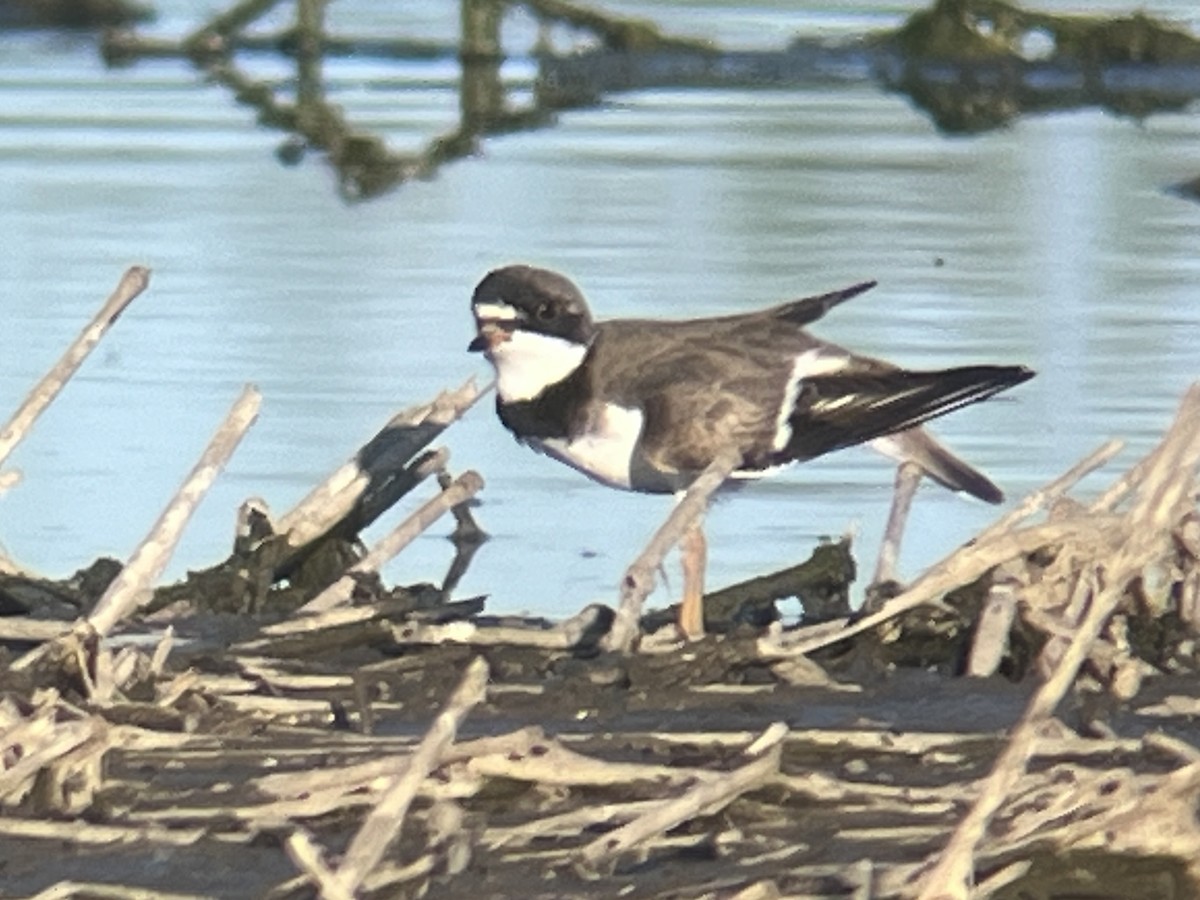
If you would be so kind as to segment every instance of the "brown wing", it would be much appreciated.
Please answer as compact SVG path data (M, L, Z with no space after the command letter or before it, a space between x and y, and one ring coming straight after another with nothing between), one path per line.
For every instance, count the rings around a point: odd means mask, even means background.
M793 357L821 345L795 325L757 314L745 317L672 323L630 320L602 323L593 349L595 381L592 396L642 411L645 419L638 448L641 461L663 477L691 476L704 469L726 443L732 442L749 461L768 451L775 435Z

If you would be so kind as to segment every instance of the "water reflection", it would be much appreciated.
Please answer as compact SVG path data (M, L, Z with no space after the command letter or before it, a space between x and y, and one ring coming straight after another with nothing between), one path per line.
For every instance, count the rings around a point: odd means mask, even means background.
M665 35L653 23L554 0L526 0L522 5L539 18L537 40L517 54L535 61L536 73L528 103L515 104L500 69L507 53L500 31L510 5L496 0L460 0L457 44L397 39L354 40L331 35L321 0L244 0L180 39L149 38L132 31L110 31L103 37L102 52L109 65L126 65L151 57L175 56L193 61L242 103L257 109L259 123L289 134L277 154L284 163L297 164L310 149L322 152L338 174L339 189L346 199L372 198L410 180L431 177L441 165L479 152L481 138L551 124L554 111L602 104L615 93L660 88L775 90L867 81L907 96L947 134L975 134L1006 126L1024 114L1095 107L1140 119L1155 113L1183 111L1200 93L1200 39L1140 12L1132 16L1074 16L1025 10L1001 0L940 0L910 15L901 26L834 41L801 37L779 50L728 50L715 42ZM379 133L356 125L329 97L322 70L326 57L333 56L394 60L457 60L459 119L453 130L428 138L417 152L396 152ZM282 98L285 82L251 77L235 60L246 51L270 52L295 62L289 98ZM247 30L278 7L294 9L295 24L274 36L255 36ZM549 26L564 25L587 37L572 39L570 53L555 52Z

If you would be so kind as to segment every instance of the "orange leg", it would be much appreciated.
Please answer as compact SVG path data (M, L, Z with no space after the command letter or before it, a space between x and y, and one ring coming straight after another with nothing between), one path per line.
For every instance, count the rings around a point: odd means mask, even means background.
M704 635L703 603L704 577L707 559L707 545L702 521L698 521L687 530L680 544L683 578L683 595L679 608L678 627L684 638L690 640L701 639Z

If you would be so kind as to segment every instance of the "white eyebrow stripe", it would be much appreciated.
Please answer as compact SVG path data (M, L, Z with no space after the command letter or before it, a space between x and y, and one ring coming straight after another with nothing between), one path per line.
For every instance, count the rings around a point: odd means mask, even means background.
M502 303L480 303L473 308L477 319L489 321L506 320L511 321L522 317L518 310L510 305Z

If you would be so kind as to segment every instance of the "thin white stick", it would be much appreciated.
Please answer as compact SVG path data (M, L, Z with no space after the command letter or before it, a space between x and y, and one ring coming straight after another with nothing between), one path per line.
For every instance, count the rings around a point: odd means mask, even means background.
M667 552L678 544L689 527L703 515L712 495L725 481L741 462L741 453L731 448L720 453L688 488L684 496L651 539L647 546L627 570L621 584L620 600L612 628L601 644L604 650L629 652L639 628L639 619L644 601L655 585L655 574Z
M188 521L249 428L256 420L262 397L254 386L247 385L189 475L124 568L97 603L88 620L99 636L107 635L116 624L139 607L150 598L152 587L164 570Z
M484 699L489 675L488 665L482 657L476 657L471 663L455 691L409 760L404 770L394 778L349 844L337 872L337 881L351 897L356 892L363 881L379 864L391 843L400 832L408 809L421 784L443 756L455 737L459 726L470 710Z
M50 404L123 311L148 286L150 271L144 267L134 266L127 270L114 291L97 314L45 376L38 382L10 420L0 430L0 465L4 462L16 446L22 440L39 416Z

